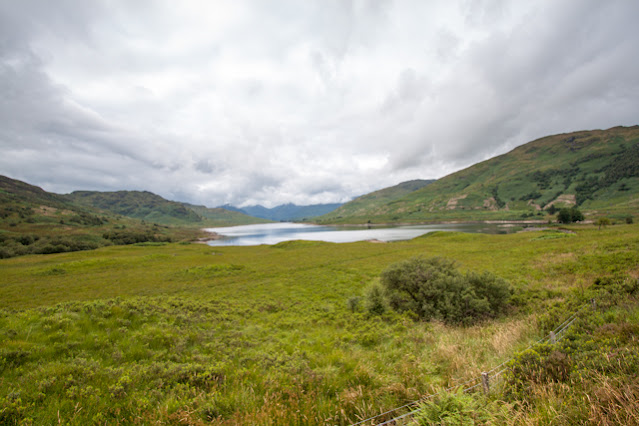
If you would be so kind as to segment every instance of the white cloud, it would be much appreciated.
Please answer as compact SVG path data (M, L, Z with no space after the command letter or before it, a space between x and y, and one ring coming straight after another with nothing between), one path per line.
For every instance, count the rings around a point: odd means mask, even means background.
M514 3L499 1L296 1L139 1L51 2L33 1L0 3L0 172L60 192L82 189L146 189L167 197L209 205L337 202L408 179L439 177L538 137L557 132L635 124L639 105L639 61L634 53L639 31L633 21L639 6L623 0Z

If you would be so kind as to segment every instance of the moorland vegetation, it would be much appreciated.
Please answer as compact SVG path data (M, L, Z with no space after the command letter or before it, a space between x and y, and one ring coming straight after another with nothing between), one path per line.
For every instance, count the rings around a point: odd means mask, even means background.
M125 424L350 424L473 378L511 358L510 371L491 393L443 394L424 410L424 416L444 413L502 424L546 424L551 418L563 425L590 422L631 424L636 417L638 328L637 284L639 257L639 225L618 224L599 229L594 225L572 225L573 234L552 230L504 235L436 233L409 241L385 244L361 243L338 244L297 241L257 247L210 247L205 245L165 243L105 247L91 251L30 256L0 260L0 424ZM348 303L351 299L364 296L368 288L384 280L384 272L416 256L454 259L453 277L490 274L510 284L507 308L496 315L482 315L474 325L422 319L410 309L370 312L364 303ZM558 345L532 345L590 299L597 298L597 310L585 310Z
M222 209L210 209L203 206L193 206L169 201L149 192L124 191L105 193L83 191L67 195L49 193L40 188L8 177L0 176L0 259L31 254L45 254L89 250L110 245L188 241L207 236L200 228L208 226L222 226L264 222L266 221Z

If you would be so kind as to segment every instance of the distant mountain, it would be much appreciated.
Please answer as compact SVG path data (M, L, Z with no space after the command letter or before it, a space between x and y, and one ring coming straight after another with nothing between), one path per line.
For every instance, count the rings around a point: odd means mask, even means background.
M239 208L228 205L220 206L222 208L239 212L244 213L250 216L261 218L273 221L280 221L303 220L309 219L329 213L342 205L341 203L325 204L319 204L302 206L289 203L270 208L258 205Z
M186 207L192 210L203 218L207 220L207 226L216 226L241 225L261 223L267 223L271 220L250 216L242 212L238 209L220 208L211 208L203 206L193 205L186 203L181 203Z
M229 204L226 204L224 205L216 207L219 208L229 211L232 211L241 213L246 214L246 212L240 208L233 206Z
M323 222L361 223L366 222L419 222L445 220L474 220L535 218L545 220L548 213L559 207L576 206L592 215L607 215L621 218L639 211L639 126L617 127L606 130L582 131L545 137L523 145L506 154L498 156L442 178L433 183L392 200L377 196L373 193L346 204L332 213L318 219Z

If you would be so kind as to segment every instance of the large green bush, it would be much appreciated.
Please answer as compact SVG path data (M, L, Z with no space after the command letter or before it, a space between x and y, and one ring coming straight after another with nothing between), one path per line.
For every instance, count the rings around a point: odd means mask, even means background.
M481 319L496 316L506 308L511 294L508 282L488 272L479 274L471 272L463 274L457 270L453 261L438 257L430 258L414 257L407 260L390 265L382 274L380 283L384 286L390 307L399 311L411 311L426 320L438 319L448 323L469 324Z

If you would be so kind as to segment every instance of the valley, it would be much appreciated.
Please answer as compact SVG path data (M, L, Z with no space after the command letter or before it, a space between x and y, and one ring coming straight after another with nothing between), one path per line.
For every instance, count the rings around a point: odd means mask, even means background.
M369 418L388 421L390 414L375 416L398 407L419 407L418 417L407 418L405 424L428 424L452 403L467 421L501 424L548 424L561 409L566 424L631 422L639 415L636 408L639 337L639 226L635 222L639 179L634 158L638 140L637 127L548 137L435 181L412 181L359 197L312 221L323 224L352 224L367 229L383 223L517 222L523 232L488 234L436 231L412 239L378 244L366 241L345 243L299 240L239 247L192 244L205 235L204 228L270 222L235 211L175 202L145 191L51 193L5 176L0 181L0 423L5 424L152 424L233 424L350 425ZM472 320L461 312L462 322L420 318L414 311L399 308L398 295L383 287L384 270L413 258L447 258L469 279L498 280L508 286L504 308ZM461 386L498 367L502 368L488 395ZM463 291L467 312L488 312L480 288ZM572 320L560 343L545 343L549 332L568 320ZM454 275L449 285L461 285L461 275Z

